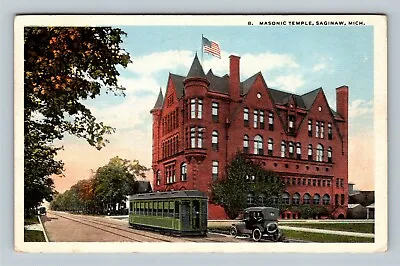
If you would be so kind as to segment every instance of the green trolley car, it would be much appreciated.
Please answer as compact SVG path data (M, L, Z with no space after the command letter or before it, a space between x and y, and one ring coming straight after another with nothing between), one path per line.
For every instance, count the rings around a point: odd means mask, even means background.
M134 195L129 197L129 225L138 229L148 229L164 233L182 235L205 236L207 233L208 203L208 199L204 192L193 190L187 190L185 191L177 191L161 192L141 194Z

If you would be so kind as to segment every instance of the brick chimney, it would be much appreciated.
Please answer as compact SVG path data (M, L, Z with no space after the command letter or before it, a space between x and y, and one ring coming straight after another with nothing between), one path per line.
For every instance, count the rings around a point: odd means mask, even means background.
M347 123L348 119L348 106L349 90L347 86L343 86L336 88L336 112L343 117L346 121Z
M229 85L230 95L233 101L237 101L239 100L241 96L240 81L240 57L235 55L230 55L230 66L229 81Z

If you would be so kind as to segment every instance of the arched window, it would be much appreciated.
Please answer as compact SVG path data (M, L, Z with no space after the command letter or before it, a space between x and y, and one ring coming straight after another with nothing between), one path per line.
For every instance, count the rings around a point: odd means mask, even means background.
M282 194L282 204L290 204L290 197L289 193L285 192L283 193Z
M249 151L249 138L246 134L243 139L243 151L244 153L248 153Z
M305 193L307 194L304 194L303 199L303 204L310 204L310 201L311 197L309 193Z
M327 194L326 193L323 197L323 205L329 205L330 203L330 196Z
M269 138L268 143L268 155L272 156L273 154L273 139L271 138Z
M324 150L322 145L320 144L318 144L317 147L316 161L322 162L323 160L323 152Z
M294 158L294 145L292 141L290 141L289 144L289 156L290 158Z
M286 155L286 145L285 141L282 141L281 144L281 157L285 157Z
M309 144L308 147L308 160L312 160L313 152L312 144Z
M300 195L299 193L295 193L293 196L292 203L294 205L299 205L300 201Z
M181 168L181 181L186 181L187 179L187 166L186 162L183 162L181 165L180 170Z
M319 205L320 203L320 195L319 194L315 194L313 200L313 204L315 205Z
M330 146L327 151L328 157L328 162L331 163L332 163L332 149Z
M215 129L212 133L212 150L214 151L218 151L218 131L215 131Z
M160 171L159 169L156 173L156 182L157 186L159 186L161 182L161 176Z
M301 144L298 142L296 145L296 149L297 159L301 159Z
M260 135L256 135L254 139L254 154L263 155L263 140L261 136Z

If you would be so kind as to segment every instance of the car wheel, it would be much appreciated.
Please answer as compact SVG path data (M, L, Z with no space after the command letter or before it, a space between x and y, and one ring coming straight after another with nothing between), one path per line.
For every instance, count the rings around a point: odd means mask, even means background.
M280 230L278 228L276 231L272 236L273 241L277 242L281 240L282 236L282 234Z
M238 229L234 226L231 226L230 231L230 235L234 237L236 237L238 233L237 230Z
M258 228L254 228L256 229L253 229L252 235L252 239L256 242L260 241L263 235L260 229Z

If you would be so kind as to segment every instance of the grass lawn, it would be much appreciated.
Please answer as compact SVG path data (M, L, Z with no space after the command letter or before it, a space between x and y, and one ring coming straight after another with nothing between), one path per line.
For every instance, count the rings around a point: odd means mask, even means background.
M318 229L322 229L338 231L356 232L361 233L374 233L374 223L318 223L284 223L286 224L282 224L282 225L294 227L313 228Z
M44 235L42 231L30 230L24 230L24 242L46 242Z
M283 234L286 238L291 239L301 240L314 242L327 243L374 243L374 238L360 237L348 236L336 235L317 233L308 232L304 232L289 230L285 230L284 229Z
M24 225L39 224L39 221L37 216L33 216L35 217L28 218L24 218Z

